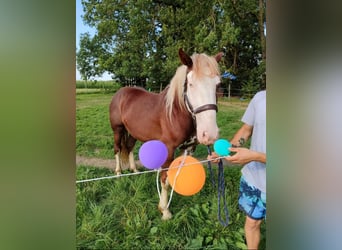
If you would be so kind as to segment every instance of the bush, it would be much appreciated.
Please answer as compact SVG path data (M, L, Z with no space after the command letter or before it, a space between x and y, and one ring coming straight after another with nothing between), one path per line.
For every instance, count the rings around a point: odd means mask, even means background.
M121 87L119 82L113 81L98 81L94 80L96 81L76 81L76 88L79 89L101 89L105 91L106 92L111 91L109 92L114 92L118 90Z
M251 99L255 94L256 93L260 90L260 84L258 83L254 83L250 81L248 82L244 82L242 85L241 91L243 99L244 98Z

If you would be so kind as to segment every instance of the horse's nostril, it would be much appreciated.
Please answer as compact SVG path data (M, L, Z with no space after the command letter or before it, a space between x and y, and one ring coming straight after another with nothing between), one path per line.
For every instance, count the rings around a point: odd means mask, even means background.
M207 143L207 142L209 138L208 137L208 133L207 132L203 132L203 142L206 143Z

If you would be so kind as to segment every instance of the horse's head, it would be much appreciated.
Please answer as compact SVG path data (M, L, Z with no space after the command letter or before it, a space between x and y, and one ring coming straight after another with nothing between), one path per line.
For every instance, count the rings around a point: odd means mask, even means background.
M218 63L224 53L220 53L215 56L211 57L204 54L195 54L190 57L181 49L179 49L179 56L183 64L187 66L187 74L184 86L184 96L186 105L189 111L192 115L195 121L197 136L199 143L207 145L213 144L218 137L218 129L216 121L217 104L216 93L217 86L220 82L220 73L218 67Z

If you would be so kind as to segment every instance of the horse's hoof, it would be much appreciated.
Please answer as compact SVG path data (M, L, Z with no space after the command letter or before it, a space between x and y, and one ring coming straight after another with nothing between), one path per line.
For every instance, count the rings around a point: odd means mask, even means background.
M168 220L172 218L172 215L170 211L163 211L162 220Z
M121 174L121 172L119 171L115 173L117 174L115 175L120 176Z

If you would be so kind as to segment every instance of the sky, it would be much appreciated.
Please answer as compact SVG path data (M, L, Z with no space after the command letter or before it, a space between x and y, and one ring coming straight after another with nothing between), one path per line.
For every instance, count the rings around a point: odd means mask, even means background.
M81 0L76 0L76 48L79 49L79 45L80 35L83 33L89 32L92 37L94 35L96 30L84 24L83 19L82 21L83 9L81 2ZM100 77L95 78L98 80L112 80L111 76L108 74L106 73ZM78 70L76 68L76 80L81 80L81 76Z

